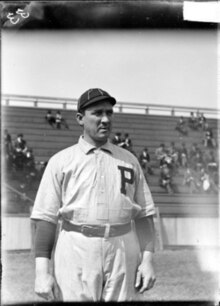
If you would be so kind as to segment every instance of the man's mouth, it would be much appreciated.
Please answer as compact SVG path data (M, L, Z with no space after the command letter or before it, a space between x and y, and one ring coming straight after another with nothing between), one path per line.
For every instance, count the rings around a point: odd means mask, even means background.
M109 131L109 128L107 127L100 127L99 130L102 131Z

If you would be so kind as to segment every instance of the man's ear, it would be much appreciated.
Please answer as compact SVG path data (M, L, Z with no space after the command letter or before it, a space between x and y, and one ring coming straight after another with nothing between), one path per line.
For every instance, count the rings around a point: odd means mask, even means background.
M79 125L82 126L84 125L83 119L84 115L82 113L78 112L77 111L76 118L76 119Z

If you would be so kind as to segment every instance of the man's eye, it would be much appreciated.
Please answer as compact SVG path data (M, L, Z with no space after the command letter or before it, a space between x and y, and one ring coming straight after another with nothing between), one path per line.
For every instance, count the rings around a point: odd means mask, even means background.
M101 116L102 115L102 111L96 111L95 114L97 116Z

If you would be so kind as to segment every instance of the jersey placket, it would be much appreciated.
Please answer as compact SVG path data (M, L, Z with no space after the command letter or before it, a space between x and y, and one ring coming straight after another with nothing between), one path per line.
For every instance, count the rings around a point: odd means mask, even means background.
M96 216L97 220L104 221L108 222L109 218L109 210L106 192L106 182L104 162L104 154L101 149L99 149L95 151L97 164L97 205Z

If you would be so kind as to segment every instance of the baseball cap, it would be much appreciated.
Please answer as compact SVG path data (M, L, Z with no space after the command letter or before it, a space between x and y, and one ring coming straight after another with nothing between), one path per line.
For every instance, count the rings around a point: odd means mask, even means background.
M117 104L115 98L111 96L105 91L101 89L97 88L88 89L88 90L82 94L78 100L77 110L79 111L86 108L91 105L104 100L108 101L113 105Z

